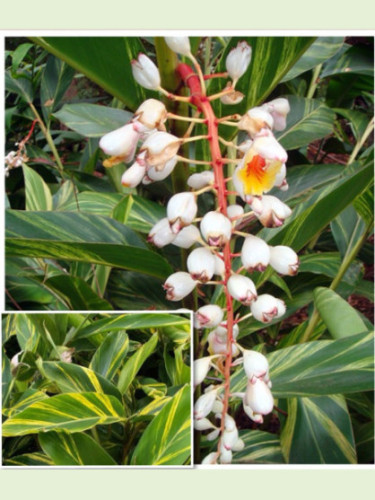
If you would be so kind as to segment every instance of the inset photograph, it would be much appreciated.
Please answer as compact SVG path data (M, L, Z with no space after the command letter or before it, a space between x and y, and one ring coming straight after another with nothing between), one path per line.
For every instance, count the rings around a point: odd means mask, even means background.
M2 465L9 466L191 466L191 344L190 340L191 322L189 313L180 314L147 312L118 314L78 313L3 314L2 395L3 426Z

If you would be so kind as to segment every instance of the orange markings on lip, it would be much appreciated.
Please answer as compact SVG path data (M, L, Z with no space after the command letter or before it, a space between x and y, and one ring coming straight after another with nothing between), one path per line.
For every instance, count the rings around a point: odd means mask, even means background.
M246 157L244 167L239 171L238 175L244 186L244 193L247 195L252 195L259 196L268 191L272 188L277 174L281 167L281 162L275 161L267 166L266 160L261 155L250 156L250 161L246 161Z

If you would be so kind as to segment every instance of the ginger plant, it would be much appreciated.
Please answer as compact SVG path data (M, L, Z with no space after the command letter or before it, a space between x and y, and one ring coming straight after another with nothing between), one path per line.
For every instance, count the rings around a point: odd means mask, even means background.
M190 59L192 64L180 63L177 67L178 74L190 92L189 96L175 95L162 88L158 67L145 55L141 53L132 64L133 75L136 81L145 88L158 91L172 101L188 103L194 110L191 116L180 116L168 112L164 104L156 99L148 99L138 109L128 124L102 137L99 147L110 156L103 164L108 167L121 162L129 163L135 160L122 176L123 186L133 187L165 179L179 162L202 166L206 169L192 175L187 179L188 189L172 196L167 205L167 216L158 222L149 233L148 241L159 247L172 244L185 249L195 246L187 258L186 269L172 274L164 283L167 299L178 302L195 290L204 296L203 288L208 286L221 287L225 296L225 307L210 303L195 310L195 327L200 333L210 330L207 338L209 355L195 360L194 381L196 386L201 385L213 370L217 384L208 385L194 406L195 429L199 431L210 430L207 439L217 441L213 451L202 460L204 464L231 463L233 452L241 450L245 444L239 437L235 419L228 413L231 399L242 398L245 413L255 422L263 423L263 416L272 412L274 405L267 359L261 353L245 349L237 340L241 322L250 315L265 325L284 315L286 308L283 301L268 294L258 294L255 284L248 275L256 271L264 271L269 265L281 275L296 275L299 264L298 256L291 248L284 246L271 247L261 238L239 230L250 220L258 220L265 228L279 227L291 213L290 208L273 195L266 194L274 187L287 190L286 173L287 153L275 138L272 131L285 129L289 105L287 99L279 98L249 110L244 115L216 116L211 102L219 99L226 104L237 104L244 96L236 90L236 83L246 71L251 61L251 47L245 42L240 42L227 56L225 73L204 75L198 62L192 54L188 37L170 37L165 40L173 51ZM211 157L209 162L181 156L179 152L182 145L197 141L207 141ZM231 393L230 382L232 367L242 363L248 380L245 393ZM220 136L221 126L233 127L247 133L248 139L238 145ZM167 132L166 124L169 119L190 122L187 134L181 138ZM215 197L215 209L198 215L198 196L210 192ZM208 95L207 82L213 78L230 79L220 92ZM235 314L235 301L250 308L249 313L241 317ZM193 135L196 124L205 125L206 133ZM236 253L234 243L237 238L242 238L241 251ZM226 147L236 151L236 157L222 154ZM241 205L232 203L233 196L242 199ZM208 418L211 413L215 416L218 426ZM232 264L239 257L242 263L239 267Z

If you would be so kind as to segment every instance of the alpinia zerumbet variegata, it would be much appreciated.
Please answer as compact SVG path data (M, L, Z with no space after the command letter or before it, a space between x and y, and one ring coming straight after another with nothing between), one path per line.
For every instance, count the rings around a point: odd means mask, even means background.
M166 41L170 49L191 59L193 68L184 62L177 65L177 73L190 92L190 97L175 95L162 88L158 68L146 55L140 54L132 67L135 80L145 88L156 90L172 101L187 102L199 112L192 117L182 116L181 120L190 121L189 134L179 138L168 132L168 119L178 120L179 116L166 111L164 104L154 99L148 100L140 106L130 123L102 138L103 151L114 156L104 163L109 166L119 161L137 159L129 174L123 176L124 184L132 186L164 179L181 162L205 166L203 171L194 173L189 177L187 191L174 194L167 206L167 216L155 224L149 234L148 241L159 247L171 244L187 249L193 247L187 259L186 270L177 270L163 284L170 301L180 301L197 289L203 295L202 288L206 286L222 286L225 297L225 308L212 304L203 305L195 312L195 326L206 338L208 354L195 361L195 385L200 386L211 372L218 383L207 387L195 403L195 428L200 431L210 430L208 440L217 440L215 448L201 463L231 463L233 452L243 449L243 441L239 438L235 420L229 415L231 398L242 397L245 412L254 422L261 423L264 416L274 410L268 359L261 353L244 349L238 342L239 324L244 317L235 317L235 300L251 310L245 317L252 315L262 323L267 324L283 315L287 309L283 301L268 294L259 294L254 283L246 274L265 270L270 264L277 273L293 275L297 272L299 261L294 251L283 246L271 247L259 237L238 230L248 220L257 220L266 227L279 227L292 211L273 195L265 195L273 188L287 189L286 176L287 154L271 132L285 128L289 104L285 98L279 98L249 110L242 116L217 117L211 104L216 98L227 104L234 104L242 100L243 95L235 90L236 83L247 72L253 51L246 41L241 41L228 53L226 63L227 73L204 75L198 62L192 54L188 37L171 37ZM206 140L210 151L210 159L205 161L182 157L178 151L186 142ZM230 377L233 366L244 364L244 376L248 379L245 393L231 394ZM235 127L248 133L249 139L238 146L220 137L219 126ZM210 192L216 198L215 208L198 218L198 196ZM209 96L206 81L215 76L230 78L221 92ZM239 158L228 158L222 155L221 143L238 151ZM230 246L235 238L243 238L241 253L234 254ZM206 125L206 135L191 135L196 123ZM228 195L237 195L240 204L228 203ZM242 267L234 269L233 262L236 257L241 257ZM230 192L227 185L231 180L236 192ZM227 174L234 167L232 178Z

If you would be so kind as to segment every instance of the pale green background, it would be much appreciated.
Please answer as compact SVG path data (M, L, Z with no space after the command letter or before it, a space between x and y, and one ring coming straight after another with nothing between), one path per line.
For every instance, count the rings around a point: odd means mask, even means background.
M45 470L0 470L0 492L8 500L59 500L92 499L110 500L117 498L128 500L223 500L331 500L335 498L342 500L352 500L358 497L370 497L374 491L375 469L365 470L353 467L349 469L303 470L290 469L204 470ZM274 2L254 0L236 0L227 2L228 8L221 7L225 0L220 1L195 0L176 2L161 0L107 0L100 2L77 0L65 0L61 2L46 0L11 1L4 0L0 9L0 29L133 29L136 36L139 29L236 29L263 29L296 30L315 29L344 30L365 29L375 31L375 7L373 1L363 0L352 2L315 0L310 4L299 0ZM182 2L186 7L186 12L181 12ZM19 33L7 33L13 37Z

